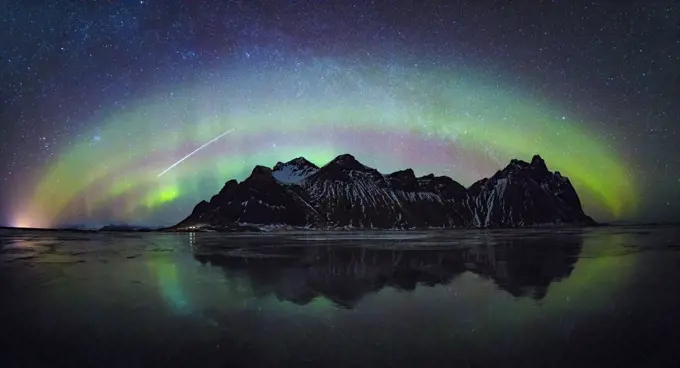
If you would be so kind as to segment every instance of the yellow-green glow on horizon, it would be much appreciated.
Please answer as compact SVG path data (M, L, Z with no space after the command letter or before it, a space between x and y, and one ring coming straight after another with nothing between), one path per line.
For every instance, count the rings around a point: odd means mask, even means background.
M119 112L113 112L90 125L101 127L96 131L101 141L81 140L59 155L36 183L32 196L15 216L15 220L42 226L77 220L109 207L116 220L152 221L157 211L172 211L171 205L179 200L197 202L214 194L231 178L243 179L256 164L270 165L302 155L319 166L341 153L352 153L360 160L382 171L412 166L416 172L429 170L448 175L466 185L503 167L512 157L530 161L532 155L540 154L551 169L569 177L588 209L598 208L616 218L633 214L637 206L637 191L626 162L595 133L585 128L588 124L559 112L544 101L534 101L511 90L479 79L463 78L455 73L440 71L404 73L395 79L379 68L358 68L348 72L334 91L329 92L316 82L323 69L306 71L311 97L297 98L287 71L260 72L262 81L242 80L238 85L251 87L238 89L226 87L217 91L200 83L182 88L171 104L161 92ZM159 177L159 173L192 151L230 129L235 129ZM443 145L455 152L465 152L465 158L453 152L448 161L428 162L428 157L440 153ZM187 215L190 209L184 208L174 219ZM363 139L368 134L374 134L375 140ZM267 93L275 93L282 98L273 98Z

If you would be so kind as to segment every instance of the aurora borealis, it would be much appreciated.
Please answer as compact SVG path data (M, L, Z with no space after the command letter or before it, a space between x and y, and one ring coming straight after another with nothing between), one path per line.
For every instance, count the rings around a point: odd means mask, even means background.
M2 60L2 168L0 223L16 226L52 227L78 223L93 226L122 222L149 225L169 225L187 216L195 203L216 193L229 178L244 179L256 164L269 165L301 156L322 165L338 154L351 153L364 163L385 172L411 167L420 175L432 172L449 176L467 186L505 166L511 158L527 159L539 152L549 166L572 179L587 212L599 220L635 220L680 215L680 157L677 153L678 92L670 83L679 76L680 52L671 26L680 18L678 5L632 6L544 4L534 9L491 2L461 3L444 7L427 0L416 6L411 2L357 2L265 1L240 2L124 1L103 4L58 2L44 8L13 0L2 17L9 43Z

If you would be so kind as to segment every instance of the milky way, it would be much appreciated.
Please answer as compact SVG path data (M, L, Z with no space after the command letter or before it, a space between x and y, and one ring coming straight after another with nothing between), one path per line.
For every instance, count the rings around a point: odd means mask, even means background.
M13 37L3 61L3 123L2 162L6 172L2 186L4 222L14 226L97 225L116 222L156 225L172 224L188 214L195 203L216 193L229 178L244 179L257 164L270 166L302 155L320 166L340 153L352 153L361 161L384 172L413 167L417 174L443 173L467 186L503 167L511 158L529 159L538 152L550 167L571 178L589 214L603 220L647 218L650 213L677 213L680 156L672 143L677 137L677 109L671 102L670 80L677 75L678 49L667 49L652 38L672 40L674 34L667 29L678 17L678 6L628 7L611 16L611 9L600 6L544 5L532 17L527 10L479 2L441 7L425 0L419 7L399 1L387 8L368 2L337 4L314 2L206 2L201 6L175 2L138 2L92 5L61 4L38 9L15 1L3 19ZM634 40L646 39L644 56L636 54ZM626 17L645 20L638 28L626 27ZM584 37L601 28L596 37ZM627 36L632 44L618 42ZM566 10L573 18L560 16Z

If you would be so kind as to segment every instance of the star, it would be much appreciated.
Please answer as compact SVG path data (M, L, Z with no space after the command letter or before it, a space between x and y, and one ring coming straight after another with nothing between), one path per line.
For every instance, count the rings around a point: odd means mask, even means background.
M244 179L255 165L267 165L301 156L322 165L339 153L350 153L381 171L411 168L450 176L467 186L503 167L511 158L529 159L537 152L575 184L586 212L603 221L677 217L680 179L672 180L680 170L677 146L680 91L673 87L680 56L676 30L680 7L647 3L584 5L579 2L548 2L527 15L520 5L489 6L488 1L458 2L455 7L435 6L435 2L394 2L389 6L367 1L320 2L244 1L163 2L140 0L137 7L120 1L91 6L89 2L55 0L39 6L27 1L10 2L0 15L5 28L0 78L2 120L0 148L0 171L14 173L0 184L0 226L17 216L17 208L31 208L30 218L46 223L93 221L87 213L103 213L110 220L155 224L174 222L201 198L208 198L230 178ZM161 171L214 137L234 127L235 133L187 158L178 169L151 181L141 173ZM47 188L63 193L57 199ZM74 198L88 198L88 204Z

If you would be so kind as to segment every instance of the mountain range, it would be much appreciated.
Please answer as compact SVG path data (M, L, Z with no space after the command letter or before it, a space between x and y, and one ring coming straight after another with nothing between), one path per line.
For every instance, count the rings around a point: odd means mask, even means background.
M230 231L303 228L310 229L412 229L474 227L478 228L519 227L545 225L594 225L595 221L584 213L580 200L569 179L558 172L551 172L542 158L536 154L530 162L513 159L507 166L490 177L479 180L467 188L449 177L432 174L416 177L412 168L385 174L363 164L350 154L342 154L320 168L301 156L285 163L279 161L274 167L256 166L243 182L229 180L220 191L209 200L198 203L188 217L171 229L176 230L201 230Z

